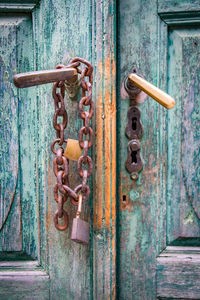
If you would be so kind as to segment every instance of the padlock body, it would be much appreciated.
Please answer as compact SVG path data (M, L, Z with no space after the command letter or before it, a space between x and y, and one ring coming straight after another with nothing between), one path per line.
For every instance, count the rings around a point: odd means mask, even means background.
M78 161L78 160L82 153L82 150L79 144L79 141L77 140L72 139L68 139L67 142L66 148L65 149L64 156L68 159L76 161Z
M74 218L73 220L72 227L71 240L72 240L78 243L85 244L89 244L89 223L79 218Z

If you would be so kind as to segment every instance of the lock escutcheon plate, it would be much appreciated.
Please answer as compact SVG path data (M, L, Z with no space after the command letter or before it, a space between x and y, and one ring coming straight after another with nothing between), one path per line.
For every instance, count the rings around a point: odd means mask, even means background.
M143 163L140 154L140 150L141 148L139 140L135 139L132 139L128 144L128 154L126 162L126 168L129 173L137 173L141 171L143 167Z
M141 114L139 109L135 106L131 106L128 111L127 115L128 121L126 128L126 134L127 136L130 140L135 139L141 139L141 138L143 134L143 130L142 125L140 120L140 116Z

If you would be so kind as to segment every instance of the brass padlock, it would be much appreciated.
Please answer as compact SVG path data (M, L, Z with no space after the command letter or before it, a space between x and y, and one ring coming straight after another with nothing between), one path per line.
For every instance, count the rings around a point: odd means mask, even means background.
M76 218L73 219L72 227L71 240L72 240L78 243L85 244L85 245L89 244L89 223L88 223L80 218L80 214L82 209L82 194L80 194L79 197L78 207L77 211Z
M67 142L66 149L65 147L64 155L67 159L71 160L78 161L78 160L82 153L82 150L79 144L79 141L77 140L72 139L68 139Z

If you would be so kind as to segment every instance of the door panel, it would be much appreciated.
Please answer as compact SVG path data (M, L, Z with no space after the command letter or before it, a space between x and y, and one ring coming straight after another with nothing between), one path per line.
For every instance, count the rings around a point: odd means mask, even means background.
M30 70L33 66L32 23L31 14L19 14L1 13L0 17L1 37L1 86L1 131L3 132L1 142L1 148L2 152L1 159L1 217L0 248L2 252L22 251L33 258L38 258L38 232L37 211L36 168L36 129L35 118L36 114L35 103L35 92L30 90L17 91L12 82L12 78L17 70ZM20 101L23 97L27 101Z
M168 244L176 242L177 245L184 241L191 244L199 243L200 231L200 205L199 200L200 188L199 184L200 180L199 157L199 129L200 125L199 116L200 102L199 75L200 67L199 63L200 53L200 28L185 27L182 26L169 29L168 46L168 60L169 92L176 95L177 102L176 109L171 112L168 116L168 158L167 199L167 236ZM178 181L180 184L173 184Z
M22 246L20 235L20 220L19 197L19 192L16 191L17 187L19 163L18 158L19 154L18 139L18 103L11 85L7 77L12 77L12 68L16 70L16 26L12 26L13 21L17 22L17 18L10 18L2 15L0 19L1 41L1 52L0 56L1 62L1 96L4 100L1 106L1 129L4 134L2 134L1 142L1 164L0 162L1 170L1 213L0 223L1 233L1 251L14 251L21 250ZM9 223L10 219L7 221L8 216L11 212L10 212L14 198L16 198L15 207L12 213L12 219L15 223L14 227L18 229L16 235L14 231L8 238L8 233L11 232L12 227ZM2 243L5 238L6 242Z
M38 194L37 167L37 117L36 94L35 90L17 90L12 83L12 76L18 72L22 72L29 71L34 69L33 21L31 11L36 3L20 4L21 3L9 3L8 7L4 4L0 4L0 28L1 32L0 47L1 75L1 154L0 162L1 170L1 206L0 218L1 222L0 235L0 299L49 299L49 277L46 272L42 267L42 263L40 259L40 244L41 232L40 216L43 203L39 202Z
M33 2L12 1L7 4L0 4L2 37L1 42L1 68L9 73L3 76L1 86L2 102L1 111L2 115L1 132L6 135L3 141L1 167L3 169L1 197L2 201L1 208L2 224L5 218L5 223L0 232L1 239L0 246L1 250L0 273L0 299L63 299L89 299L91 294L90 281L91 274L90 270L91 258L89 254L92 248L81 246L70 241L71 226L66 232L59 232L55 229L53 221L56 204L53 199L53 187L55 183L55 178L52 168L53 156L50 149L51 142L55 137L52 122L54 105L51 93L52 85L19 90L15 88L12 82L12 76L17 73L35 70L53 69L58 63L67 63L69 58L79 56L90 60L90 40L89 21L90 7L87 1L81 6L80 1L71 2L57 1L53 4L49 1L42 1L38 4ZM82 122L78 118L77 103L65 98L69 119L69 124L65 135L76 139ZM76 163L70 165L71 176L70 181L73 187L80 183ZM68 203L66 210L70 211L69 215L71 224L76 212L76 208ZM89 218L90 209L88 204L84 206L83 218ZM85 17L80 18L79 8ZM12 207L9 207L13 197ZM8 211L8 218L4 217ZM6 212L6 205L9 206Z
M200 53L199 42L199 5L193 6L194 2L186 1L160 1L136 1L132 2L127 0L119 3L119 55L120 65L118 69L121 94L118 94L118 152L119 191L118 230L118 276L119 286L118 295L119 299L180 299L199 299L199 248L200 232L199 209L199 141L198 133L199 127L199 57ZM125 168L128 140L125 135L129 102L128 97L124 97L123 82L126 75L131 72L133 65L149 81L163 89L176 99L176 107L170 111L166 111L156 103L148 98L144 104L138 104L140 109L144 132L141 142L142 146L141 155L144 162L144 167L136 182L132 181Z

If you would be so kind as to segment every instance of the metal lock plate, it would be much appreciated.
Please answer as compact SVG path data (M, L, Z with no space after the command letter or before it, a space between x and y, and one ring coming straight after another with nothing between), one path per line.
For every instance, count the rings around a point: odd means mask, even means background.
M138 140L134 139L128 143L128 154L126 162L126 168L129 173L130 173L140 172L142 170L143 164L140 154L140 147L141 149L140 143Z
M139 139L141 138L143 134L143 130L142 125L140 119L140 110L135 106L131 106L128 111L127 115L128 121L126 128L126 133L127 137L131 140L135 138Z
M72 240L78 243L85 244L89 244L89 223L77 217L73 219L72 230L71 236L71 240Z

